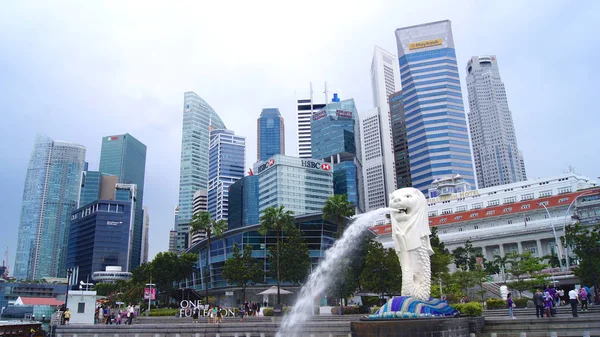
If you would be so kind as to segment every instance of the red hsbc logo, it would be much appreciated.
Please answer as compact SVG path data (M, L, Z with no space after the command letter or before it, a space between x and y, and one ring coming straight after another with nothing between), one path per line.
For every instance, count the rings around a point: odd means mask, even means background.
M269 159L268 164L268 166L272 166L274 163L274 159Z
M331 169L331 166L329 164L325 163L324 162L321 166L322 169L327 171Z

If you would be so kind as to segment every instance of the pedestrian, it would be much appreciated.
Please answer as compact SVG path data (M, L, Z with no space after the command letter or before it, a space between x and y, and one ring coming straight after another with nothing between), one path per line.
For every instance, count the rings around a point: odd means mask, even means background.
M196 307L193 312L192 316L193 320L193 323L197 323L197 322L199 315L199 309L200 308Z
M533 296L533 300L536 310L536 316L539 318L544 316L544 303L543 294L542 294L540 289L537 289L536 293Z
M508 293L507 296L507 303L509 310L509 315L511 319L515 319L514 315L513 314L513 308L515 305L512 299L511 294L512 293Z
M578 317L577 311L578 303L578 293L575 289L571 289L568 294L569 296L569 300L571 305L572 313L573 317Z
M581 311L587 311L588 307L588 294L585 288L583 287L581 287L579 293L579 298L581 302Z
M66 308L66 310L63 315L65 324L68 325L69 325L69 321L70 319L71 313L69 309L70 308Z
M127 325L131 325L132 323L133 318L135 311L133 305L130 304L127 309Z
M217 324L218 324L222 323L222 308L219 306L217 306L217 312L216 310L217 320Z

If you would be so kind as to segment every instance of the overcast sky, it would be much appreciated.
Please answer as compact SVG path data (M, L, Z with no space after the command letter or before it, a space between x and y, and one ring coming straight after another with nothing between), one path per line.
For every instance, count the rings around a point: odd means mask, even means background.
M14 261L24 180L36 132L43 132L54 139L75 142L86 146L91 169L97 169L102 136L128 132L148 146L144 200L150 212L150 257L168 248L168 233L173 225L173 210L178 200L178 190L183 92L195 91L215 109L230 130L247 137L246 167L256 160L256 119L263 107L279 107L286 122L286 154L296 155L295 89L307 89L310 81L339 88L344 98L354 98L360 112L371 108L370 65L374 44L396 54L395 28L447 19L451 19L466 108L465 64L472 55L497 54L501 77L505 83L520 148L523 152L529 178L557 175L573 166L576 172L595 178L600 175L598 135L600 115L592 100L598 97L600 69L597 65L600 1L424 1L284 1L169 1L157 6L153 1L38 1L4 1L0 8L0 132L1 183L0 202L1 225L0 250L10 247L10 267Z

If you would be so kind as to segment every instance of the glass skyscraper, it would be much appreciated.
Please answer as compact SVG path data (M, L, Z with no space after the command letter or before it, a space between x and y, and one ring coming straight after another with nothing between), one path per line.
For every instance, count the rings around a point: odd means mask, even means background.
M447 176L459 174L475 187L475 179L473 164L454 45L450 21L447 20L397 29L396 33L405 116L406 129L412 185L426 194L435 179Z
M66 277L66 251L68 236L68 231L71 212L77 207L80 181L85 162L85 147L77 144L59 141L55 141L44 135L38 134L36 138L34 148L31 155L26 177L23 195L16 255L13 276L18 279L40 279L46 277Z
M408 148L406 136L406 127L403 102L403 93L400 91L389 96L390 115L392 127L394 158L395 174L397 188L411 187L412 185L410 171L410 166Z
M235 135L233 131L222 129L216 129L211 131L210 135L209 158L209 166L208 211L213 219L218 220L227 220L229 207L229 187L235 182L244 176L245 154L245 137Z
M237 181L230 186L229 195L229 205L228 226L228 230L230 230L260 223L259 222L259 176L255 175L248 175Z
M185 92L184 97L181 153L178 214L177 225L177 250L182 250L186 248L186 241L193 210L193 201L194 193L198 190L208 190L209 170L209 155L210 129L226 129L225 125L215 111L200 96L193 92Z
M359 214L364 210L364 192L361 159L359 119L354 100L350 99L339 101L335 93L333 102L327 104L324 109L313 114L311 124L312 156L325 161L333 165L334 177L334 194L348 194L348 200L356 206Z
M279 109L273 108L267 108L262 110L260 117L257 120L257 161L264 161L276 154L281 154L285 155L285 141L284 120L280 113Z
M99 167L99 171L106 174L114 175L118 177L118 182L122 184L134 184L137 186L136 199L134 203L134 219L130 266L129 271L134 269L141 263L141 250L143 231L143 199L146 157L146 146L129 134L118 135L103 137ZM117 200L124 200L119 197L119 193L130 193L124 190L116 193Z

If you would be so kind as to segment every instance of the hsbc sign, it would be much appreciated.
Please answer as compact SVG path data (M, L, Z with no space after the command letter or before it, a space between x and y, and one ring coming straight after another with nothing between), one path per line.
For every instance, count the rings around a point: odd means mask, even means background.
M331 170L331 165L327 163L323 163L305 160L302 160L301 166L307 168L315 169L319 169L327 171Z
M266 169L274 165L274 159L272 158L267 161L259 166L258 165L257 172L258 173L260 173Z

